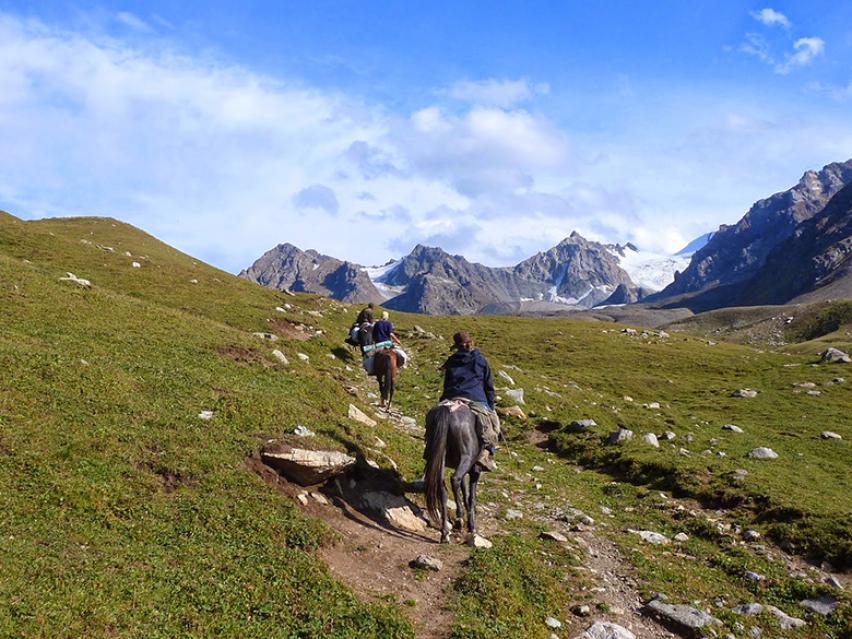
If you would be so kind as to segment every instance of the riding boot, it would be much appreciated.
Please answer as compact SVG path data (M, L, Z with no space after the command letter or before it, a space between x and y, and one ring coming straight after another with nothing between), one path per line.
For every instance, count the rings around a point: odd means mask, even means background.
M483 448L480 453L476 463L480 465L484 471L493 471L496 467L496 463L494 462L492 452L487 448Z

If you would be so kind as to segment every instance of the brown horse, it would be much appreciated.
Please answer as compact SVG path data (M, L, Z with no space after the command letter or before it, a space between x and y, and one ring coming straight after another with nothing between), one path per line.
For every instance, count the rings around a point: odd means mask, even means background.
M398 362L396 352L390 348L383 348L376 351L374 356L373 373L378 380L381 398L381 406L387 410L390 410L394 392L395 378L398 371Z

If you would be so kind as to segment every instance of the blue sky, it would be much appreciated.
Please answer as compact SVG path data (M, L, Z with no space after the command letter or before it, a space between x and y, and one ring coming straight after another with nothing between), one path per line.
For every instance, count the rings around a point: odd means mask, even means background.
M596 240L635 243L648 250L673 251L700 233L737 220L755 200L793 185L805 170L852 158L852 3L822 2L284 2L122 2L93 4L45 1L0 4L0 132L7 145L0 157L0 206L26 219L51 215L108 215L131 222L186 251L235 272L274 244L286 241L364 263L378 263L407 252L416 242L435 244L491 265L508 264L553 245L575 229Z

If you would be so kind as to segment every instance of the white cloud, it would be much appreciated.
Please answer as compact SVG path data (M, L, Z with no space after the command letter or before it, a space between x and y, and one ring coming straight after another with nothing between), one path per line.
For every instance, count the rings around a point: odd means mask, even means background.
M339 211L339 204L335 192L330 188L320 184L314 184L301 190L292 197L293 205L301 212L313 210L324 212L330 215L337 215Z
M823 39L818 37L808 37L799 39L794 42L794 52L787 55L784 63L776 65L775 69L778 74L786 74L796 68L805 66L809 64L818 57L824 54L825 47L825 43Z
M142 32L147 32L151 31L151 27L142 19L134 14L122 11L117 13L115 16L116 21L117 21L132 29Z
M771 54L769 44L763 36L755 33L746 33L746 42L739 46L739 51L755 57L768 64L775 64L775 60Z
M493 106L503 108L508 108L530 100L537 94L542 95L549 93L549 86L545 83L532 84L524 78L516 80L505 80L490 79L474 81L467 80L458 82L438 93L454 99L482 106Z
M751 16L763 24L770 27L777 25L787 29L791 28L791 21L783 14L770 8L761 9L763 10L751 12Z

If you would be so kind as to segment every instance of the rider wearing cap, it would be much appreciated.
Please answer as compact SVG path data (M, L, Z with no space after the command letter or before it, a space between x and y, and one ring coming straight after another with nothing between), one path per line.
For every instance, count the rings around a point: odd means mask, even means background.
M466 402L476 417L477 433L480 439L482 448L477 461L485 470L493 470L495 466L492 458L496 448L500 431L500 422L495 410L495 394L492 374L488 362L479 350L475 348L473 340L467 332L459 332L454 335L454 348L456 352L448 358L442 367L444 371L444 384L441 401L460 399Z

